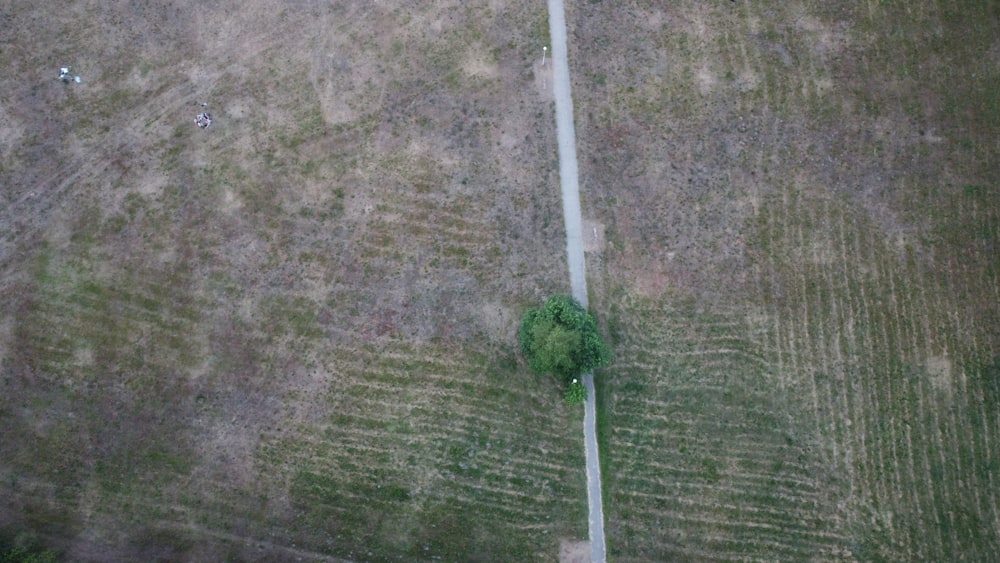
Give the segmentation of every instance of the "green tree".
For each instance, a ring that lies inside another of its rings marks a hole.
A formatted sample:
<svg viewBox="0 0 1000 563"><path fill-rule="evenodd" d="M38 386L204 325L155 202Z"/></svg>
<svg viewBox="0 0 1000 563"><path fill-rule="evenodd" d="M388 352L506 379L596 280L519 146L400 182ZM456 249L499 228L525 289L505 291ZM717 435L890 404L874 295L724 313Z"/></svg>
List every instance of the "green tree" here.
<svg viewBox="0 0 1000 563"><path fill-rule="evenodd" d="M541 307L528 309L523 316L518 336L520 347L532 370L544 374L552 374L563 379L566 383L595 368L607 365L610 359L609 351L601 339L592 316L573 297L560 295L551 297Z"/></svg>

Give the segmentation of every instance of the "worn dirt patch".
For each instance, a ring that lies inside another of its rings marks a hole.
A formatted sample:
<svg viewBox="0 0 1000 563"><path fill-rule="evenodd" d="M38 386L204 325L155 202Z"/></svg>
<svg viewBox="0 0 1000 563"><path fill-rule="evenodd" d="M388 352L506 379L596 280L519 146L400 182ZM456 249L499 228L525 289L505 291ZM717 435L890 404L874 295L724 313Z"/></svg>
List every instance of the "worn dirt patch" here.
<svg viewBox="0 0 1000 563"><path fill-rule="evenodd" d="M479 321L488 332L489 336L498 340L502 340L506 338L514 338L516 331L516 326L517 318L513 310L509 307L499 302L492 301L482 304Z"/></svg>
<svg viewBox="0 0 1000 563"><path fill-rule="evenodd" d="M4 123L0 128L0 157L6 156L19 142L23 135L23 127L16 121L15 121L6 108L0 106L0 123Z"/></svg>
<svg viewBox="0 0 1000 563"><path fill-rule="evenodd" d="M544 65L540 56L537 61L533 66L534 76L534 83L539 95L545 100L554 100L554 96L552 76L552 66L550 58L551 53L546 53Z"/></svg>
<svg viewBox="0 0 1000 563"><path fill-rule="evenodd" d="M699 91L703 95L709 95L715 88L718 80L712 69L706 64L697 71L697 83Z"/></svg>
<svg viewBox="0 0 1000 563"><path fill-rule="evenodd" d="M952 365L951 359L944 355L928 357L926 365L926 369L933 387L949 396L953 390Z"/></svg>
<svg viewBox="0 0 1000 563"><path fill-rule="evenodd" d="M560 542L559 563L591 563L591 547L589 541L577 541L562 539Z"/></svg>
<svg viewBox="0 0 1000 563"><path fill-rule="evenodd" d="M483 78L494 78L498 76L497 62L493 56L487 52L481 44L477 44L466 51L462 64L463 71L471 76Z"/></svg>
<svg viewBox="0 0 1000 563"><path fill-rule="evenodd" d="M605 227L603 223L589 220L585 220L583 226L583 246L585 252L603 251L606 245L605 234Z"/></svg>

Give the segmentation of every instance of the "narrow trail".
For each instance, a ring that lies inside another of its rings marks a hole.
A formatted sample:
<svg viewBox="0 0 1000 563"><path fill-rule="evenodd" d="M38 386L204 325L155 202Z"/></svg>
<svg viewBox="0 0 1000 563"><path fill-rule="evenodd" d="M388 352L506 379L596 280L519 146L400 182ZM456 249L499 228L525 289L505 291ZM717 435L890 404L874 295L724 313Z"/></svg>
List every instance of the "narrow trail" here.
<svg viewBox="0 0 1000 563"><path fill-rule="evenodd" d="M578 173L572 103L568 64L566 31L564 9L562 0L548 0L549 23L552 46L553 84L555 103L561 190L565 225L567 236L567 258L573 297L584 306L588 306L583 245L582 218L579 196ZM588 395L585 404L584 431L588 499L589 507L589 533L591 544L591 562L602 563L606 560L600 469L596 431L595 391L592 373L583 376Z"/></svg>

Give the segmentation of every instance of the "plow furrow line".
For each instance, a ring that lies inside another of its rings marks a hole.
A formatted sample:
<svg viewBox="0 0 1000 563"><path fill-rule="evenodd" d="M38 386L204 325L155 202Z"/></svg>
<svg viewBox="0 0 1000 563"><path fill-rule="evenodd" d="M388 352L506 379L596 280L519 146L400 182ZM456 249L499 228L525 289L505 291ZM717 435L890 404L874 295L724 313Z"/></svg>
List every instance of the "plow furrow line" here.
<svg viewBox="0 0 1000 563"><path fill-rule="evenodd" d="M716 446L716 441L708 437L702 437L701 433L689 433L686 428L678 429L674 427L656 428L656 437L650 437L650 428L640 428L620 427L615 429L612 442L616 447L627 448L631 450L655 452L665 450L668 444L681 443L690 450L712 452ZM786 451L787 447L781 437L777 437L772 441L761 441L759 435L745 434L747 441L741 446L730 446L723 449L731 458L743 463L752 460L758 460L764 464L772 464L776 455ZM788 467L812 467L808 464L801 465L792 463ZM625 439L625 436L635 437L640 439ZM738 436L734 436L734 441L738 441Z"/></svg>
<svg viewBox="0 0 1000 563"><path fill-rule="evenodd" d="M335 436L342 439L349 437L357 437L363 442L383 438L388 439L393 436L410 437L412 441L417 441L430 438L443 438L449 443L454 442L456 436L467 435L480 432L486 434L497 431L495 427L482 424L483 418L473 417L449 417L446 413L431 419L437 421L424 423L405 416L400 417L395 420L406 421L412 426L428 429L421 434L411 433L403 431L390 433L382 429L373 429L355 426L337 425L327 435L316 439L320 441L330 439ZM532 431L538 433L536 443L544 439L547 444L558 443L558 437L563 435L557 432L548 432L542 429ZM515 436L519 434L517 425L507 427L508 435ZM372 418L371 422L382 422L385 418Z"/></svg>
<svg viewBox="0 0 1000 563"><path fill-rule="evenodd" d="M648 519L654 521L665 517L671 520L708 525L716 529L751 530L756 534L771 533L779 537L797 536L812 539L821 538L839 542L844 539L841 535L823 530L818 530L807 527L802 518L790 518L786 521L772 522L747 520L746 518L728 519L717 519L710 516L720 508L725 508L737 515L746 515L753 507L729 505L703 505L696 502L685 502L679 499L672 499L681 505L675 510L652 508L640 508L640 512L655 517ZM631 498L661 500L638 492L629 492L625 494Z"/></svg>
<svg viewBox="0 0 1000 563"><path fill-rule="evenodd" d="M450 350L446 353L437 353L432 349L425 350L418 348L414 349L388 350L379 352L377 355L373 354L368 357L368 361L383 364L405 366L416 363L422 367L429 366L442 373L467 371L471 364L452 359L452 357L459 357L459 352Z"/></svg>
<svg viewBox="0 0 1000 563"><path fill-rule="evenodd" d="M878 470L867 476L868 482L873 483L873 495L882 503L890 502L892 498L898 498L898 495L891 495L886 480L885 472L881 468L887 467L881 443L881 437L876 433L881 427L881 417L884 412L879 401L878 373L867 367L863 367L864 372L859 379L861 387L865 390L869 406L866 410L874 420L865 426L872 429L870 447L874 451L875 457L873 464ZM858 291L857 308L861 310L861 324L863 328L858 334L860 339L858 359L859 366L873 366L881 355L875 352L876 345L874 336L876 328L874 315L866 289L868 281L863 277L857 281ZM852 238L854 244L853 255L858 256L862 263L870 265L873 261L866 252L870 247L861 248L859 235Z"/></svg>
<svg viewBox="0 0 1000 563"><path fill-rule="evenodd" d="M750 482L759 481L768 486L777 486L791 490L805 487L801 494L811 494L817 490L817 482L811 475L811 467L787 463L788 469L796 473L783 474L779 477L767 472L756 472L748 469L735 471L720 470L717 477L721 480L739 482ZM749 461L758 469L766 469L773 465L773 458L762 457L755 459L743 457L715 456L708 455L690 459L688 464L670 464L657 461L647 461L643 466L635 468L638 472L646 467L659 469L664 472L659 475L663 478L670 474L679 474L698 477L705 472L700 466L702 459L709 459L715 462L747 466ZM635 447L629 448L630 452L641 453L645 450L654 454L662 450L658 448L650 448ZM622 475L629 475L631 466L623 463ZM633 478L643 478L641 473L633 475Z"/></svg>
<svg viewBox="0 0 1000 563"><path fill-rule="evenodd" d="M665 444L675 442L684 446L688 451L709 453L713 451L714 442L710 440L703 441L692 439L685 435L680 435L651 440L646 440L642 442L630 441L614 438L611 443L624 455L626 452L631 455L646 454L663 457L668 454L668 449ZM776 459L786 453L784 447L776 442L772 444L761 444L760 448L755 449L748 445L746 449L727 448L724 452L715 452L711 458L745 467L751 464L756 468L773 466ZM802 464L789 461L783 462L781 467L807 475L811 474L814 467L810 463ZM650 461L652 467L657 467L658 461ZM662 466L666 468L673 467L685 467L681 466ZM809 478L804 482L812 482Z"/></svg>
<svg viewBox="0 0 1000 563"><path fill-rule="evenodd" d="M822 492L814 488L814 483L806 481L804 485L810 489L801 492L795 484L778 487L772 484L769 476L747 476L721 474L717 483L697 483L703 478L702 473L695 469L670 468L671 474L661 476L655 480L640 474L632 474L625 468L622 472L622 480L645 485L646 489L661 489L663 494L643 493L656 498L673 498L676 493L682 489L689 489L691 495L696 495L703 500L706 493L721 493L730 494L737 498L754 495L769 499L778 498L794 506L816 507L820 503ZM664 483L664 479L676 479L669 483ZM783 490L789 491L794 494L785 494ZM689 485L683 481L693 481ZM770 488L781 489L773 491Z"/></svg>
<svg viewBox="0 0 1000 563"><path fill-rule="evenodd" d="M896 442L902 431L897 428L896 416L890 416L891 447L893 463L892 468L897 477L898 490L905 496L896 497L901 500L907 500L931 513L940 526L937 504L934 500L934 484L930 478L930 473L918 475L913 472L904 472L900 457L904 454L897 451ZM904 380L900 381L896 393L897 401L890 401L890 405L903 404L902 417L908 422L904 424L908 440L912 435L911 429L915 426L922 428L928 415L928 407L925 403L926 391L923 374L916 374L915 389ZM878 271L890 294L890 314L883 326L886 342L895 344L890 346L902 355L906 351L901 344L905 339L898 298L895 268L890 268L887 260ZM935 434L930 443L922 442L925 446L935 445L938 452L942 451L941 437ZM916 412L911 412L908 396L915 392L916 398ZM909 352L913 355L909 362L915 363L923 356L910 348ZM907 448L905 455L909 461L908 466L913 467L912 449ZM936 409L930 408L936 428L939 423ZM927 544L926 538L912 538L922 544ZM921 493L924 486L929 494L925 497ZM887 387L891 393L893 385L891 381ZM932 542L940 548L943 542ZM939 550L937 556L945 556L944 552ZM910 477L909 482L904 484L904 479Z"/></svg>
<svg viewBox="0 0 1000 563"><path fill-rule="evenodd" d="M835 367L841 365L835 360L831 359L831 348L836 348L837 344L829 332L831 325L836 328L837 318L833 312L835 289L831 276L831 268L818 266L821 262L820 251L814 247L814 278L823 284L815 294L815 309L820 320L817 327L817 349L815 356L819 359L822 372L827 375L825 389L827 393L827 404L832 405L831 418L835 425L834 442L840 444L842 451L840 457L834 456L835 462L840 468L839 472L847 477L848 481L853 481L852 452L849 425L845 420L847 409L844 402L846 391L842 375ZM814 221L826 221L830 217L829 200L824 200L822 204L820 214ZM830 312L827 312L827 305L830 305ZM824 294L829 294L828 300Z"/></svg>
<svg viewBox="0 0 1000 563"><path fill-rule="evenodd" d="M864 503L870 497L864 485L866 477L870 474L870 463L865 440L868 430L864 415L865 407L858 404L864 402L863 397L859 398L856 389L858 385L855 363L857 337L854 330L854 319L856 312L852 306L851 275L847 252L848 243L845 233L847 226L847 215L841 207L837 223L837 245L840 256L838 277L841 283L834 291L833 308L835 312L839 338L835 350L837 364L851 371L846 375L844 389L848 420L853 426L847 437L851 442L852 460L854 464L849 473L849 488L848 499L853 500L860 497Z"/></svg>
<svg viewBox="0 0 1000 563"><path fill-rule="evenodd" d="M766 359L750 341L727 338L719 338L714 341L703 341L690 347L682 346L686 342L674 340L665 337L661 340L651 340L647 343L635 343L622 346L622 351L629 357L640 357L660 360L664 358L681 358L709 356L715 354L721 355L734 354L740 357L749 357L766 361ZM719 346L720 343L728 343L745 344L745 346L735 347Z"/></svg>
<svg viewBox="0 0 1000 563"><path fill-rule="evenodd" d="M934 343L928 339L933 338L928 331L919 329L926 325L929 321L917 323L917 314L914 310L914 306L911 305L908 311L903 312L910 316L910 325L912 332L912 336L910 340L911 352L915 363L919 364L919 360L924 360L924 371L929 367L926 361L929 355L928 351L935 349ZM926 418L925 408L929 408L934 413L935 427L940 428L937 411L933 406L925 407L925 387L923 383L924 378L931 375L926 372L918 374L917 397L917 420L921 425ZM927 295L924 288L926 280L916 272L919 290L915 296L923 305L920 309L922 317L926 319L929 315L926 313L932 310L927 308ZM912 453L909 454L910 462L909 467L910 477L917 495L920 494L917 484ZM927 487L928 498L932 498L934 485L930 482L929 475L920 475L919 477L924 480ZM943 442L949 442L936 433L938 451L943 455ZM912 432L907 427L907 441L912 449ZM957 452L953 452L948 456L952 459L958 459ZM958 545L957 537L952 535L953 546ZM944 460L942 456L942 471L945 470ZM952 417L952 427L955 428L955 421ZM944 385L951 385L951 381L947 381ZM949 347L944 346L946 354ZM956 527L952 525L953 535ZM935 542L940 546L942 542Z"/></svg>

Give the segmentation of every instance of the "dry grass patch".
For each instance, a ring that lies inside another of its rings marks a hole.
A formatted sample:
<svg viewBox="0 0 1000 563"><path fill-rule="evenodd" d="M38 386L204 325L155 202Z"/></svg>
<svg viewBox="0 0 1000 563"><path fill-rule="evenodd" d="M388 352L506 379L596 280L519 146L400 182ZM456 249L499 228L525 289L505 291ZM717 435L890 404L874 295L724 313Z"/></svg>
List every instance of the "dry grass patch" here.
<svg viewBox="0 0 1000 563"><path fill-rule="evenodd" d="M0 80L0 115L9 118L0 132L0 284L3 396L0 408L2 538L27 533L81 560L339 557L362 559L550 559L557 555L559 538L585 534L583 472L577 418L563 409L551 382L525 377L513 355L516 312L565 286L551 110L533 84L543 6L444 2L391 6L373 2L293 3L261 1L163 5L82 2L57 10L41 5L12 5L0 30L8 72ZM82 84L63 85L51 74L67 63L84 78ZM192 121L206 101L215 123L202 131Z"/></svg>
<svg viewBox="0 0 1000 563"><path fill-rule="evenodd" d="M574 65L586 213L605 225L607 248L598 261L597 308L606 312L619 361L605 376L609 549L624 560L728 558L797 559L811 556L890 560L981 558L997 551L996 438L997 262L997 136L1000 114L994 93L1000 74L991 57L998 32L995 2L976 2L957 8L948 3L686 2L618 9L601 2L576 7ZM702 461L680 450L685 431L693 433Z"/></svg>

